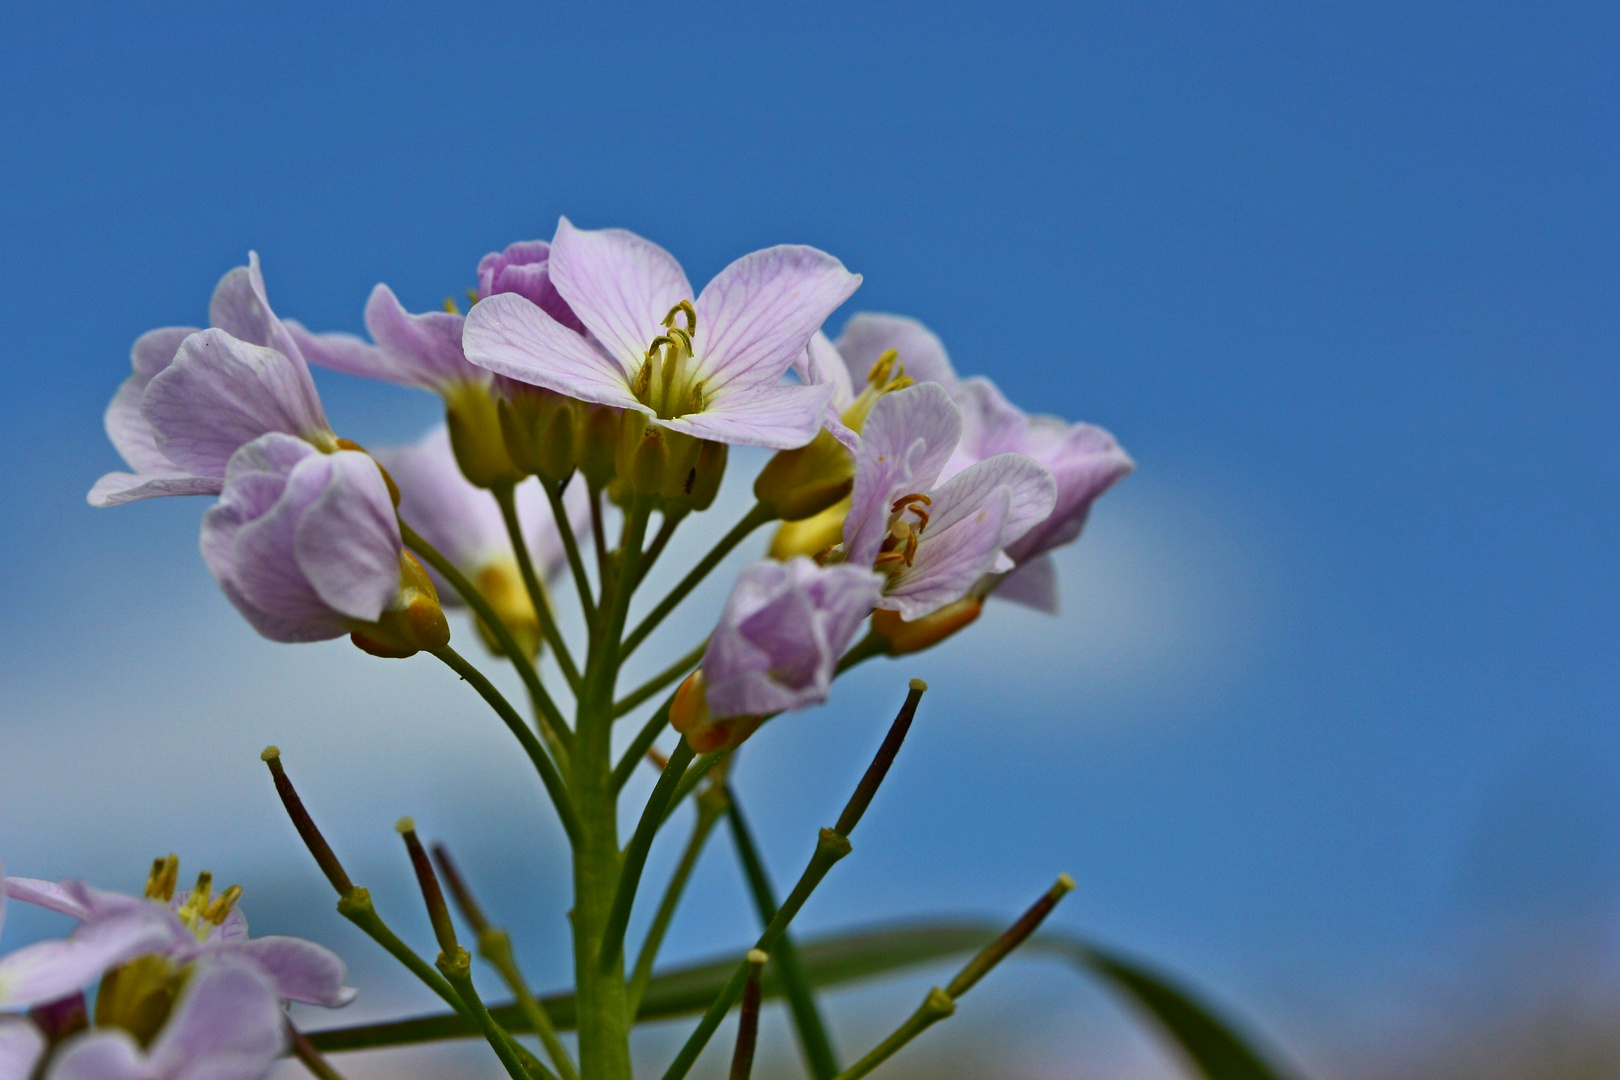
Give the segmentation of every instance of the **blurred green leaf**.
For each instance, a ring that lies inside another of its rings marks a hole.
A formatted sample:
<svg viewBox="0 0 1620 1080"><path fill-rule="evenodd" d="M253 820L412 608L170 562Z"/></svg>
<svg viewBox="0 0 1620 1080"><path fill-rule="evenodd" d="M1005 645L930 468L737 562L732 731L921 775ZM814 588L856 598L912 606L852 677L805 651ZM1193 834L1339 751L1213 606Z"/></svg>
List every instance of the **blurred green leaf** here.
<svg viewBox="0 0 1620 1080"><path fill-rule="evenodd" d="M1206 1007L1167 978L1118 955L1066 934L1037 933L1019 951L1060 957L1099 977L1152 1017L1206 1080L1282 1080L1282 1075ZM879 927L801 941L800 958L809 981L819 990L887 975L977 951L999 934L1001 926L971 922L948 922ZM730 956L656 974L647 987L637 1022L655 1021L702 1013L735 969L737 957ZM478 1036L477 1028L459 1016L449 1013L310 1033L310 1040L324 1053ZM557 1030L571 1029L576 1016L573 994L558 994L541 1001ZM531 1030L514 1004L492 1006L493 1015L512 1032ZM768 972L763 988L766 998L781 998L785 988Z"/></svg>

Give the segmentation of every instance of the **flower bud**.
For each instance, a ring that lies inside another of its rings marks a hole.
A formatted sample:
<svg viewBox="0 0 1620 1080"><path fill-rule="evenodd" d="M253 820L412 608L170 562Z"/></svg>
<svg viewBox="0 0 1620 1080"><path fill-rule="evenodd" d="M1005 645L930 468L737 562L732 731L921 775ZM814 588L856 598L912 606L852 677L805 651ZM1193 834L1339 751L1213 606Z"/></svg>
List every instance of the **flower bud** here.
<svg viewBox="0 0 1620 1080"><path fill-rule="evenodd" d="M616 466L620 485L615 493L615 498L650 497L658 499L666 510L704 510L713 503L723 477L727 459L726 445L704 440L651 423L645 415L627 411L622 416Z"/></svg>
<svg viewBox="0 0 1620 1080"><path fill-rule="evenodd" d="M888 655L897 656L921 651L939 643L975 621L982 611L983 599L971 596L945 606L916 620L904 621L894 610L880 609L874 613L872 619L872 631L887 642Z"/></svg>
<svg viewBox="0 0 1620 1080"><path fill-rule="evenodd" d="M406 658L422 650L431 650L444 647L450 641L450 630L433 585L424 569L411 552L402 552L400 559L400 587L397 601L374 623L351 633L351 641L359 648L372 655L387 658Z"/></svg>
<svg viewBox="0 0 1620 1080"><path fill-rule="evenodd" d="M683 735L689 745L700 754L735 748L755 732L767 717L761 715L718 718L712 716L706 699L707 685L703 673L701 669L691 674L677 689L670 707L670 721L673 728Z"/></svg>
<svg viewBox="0 0 1620 1080"><path fill-rule="evenodd" d="M814 557L841 541L844 523L851 505L851 498L847 495L831 506L806 519L786 522L779 527L772 541L768 554L770 558L785 561L796 556Z"/></svg>
<svg viewBox="0 0 1620 1080"><path fill-rule="evenodd" d="M517 483L527 475L512 461L508 453L495 400L488 385L477 382L462 382L444 388L442 392L446 405L446 416L452 447L463 475L477 487L489 488L501 483Z"/></svg>
<svg viewBox="0 0 1620 1080"><path fill-rule="evenodd" d="M583 420L578 426L578 443L575 449L575 463L591 487L597 489L605 488L615 478L620 428L624 415L623 411L609 406L582 404Z"/></svg>
<svg viewBox="0 0 1620 1080"><path fill-rule="evenodd" d="M577 404L574 400L541 388L528 386L514 381L497 404L499 424L509 458L520 471L539 476L548 483L559 484L574 472L578 425Z"/></svg>
<svg viewBox="0 0 1620 1080"><path fill-rule="evenodd" d="M755 481L754 492L757 499L773 508L784 522L797 522L812 518L838 503L851 492L854 476L854 459L847 449L824 427L810 443L796 449L780 451L768 462Z"/></svg>
<svg viewBox="0 0 1620 1080"><path fill-rule="evenodd" d="M509 555L497 558L487 563L477 572L476 583L478 589L508 629L521 650L532 660L538 657L543 641L539 620L515 558ZM476 619L476 627L493 655L503 655L503 650L494 635L481 619Z"/></svg>

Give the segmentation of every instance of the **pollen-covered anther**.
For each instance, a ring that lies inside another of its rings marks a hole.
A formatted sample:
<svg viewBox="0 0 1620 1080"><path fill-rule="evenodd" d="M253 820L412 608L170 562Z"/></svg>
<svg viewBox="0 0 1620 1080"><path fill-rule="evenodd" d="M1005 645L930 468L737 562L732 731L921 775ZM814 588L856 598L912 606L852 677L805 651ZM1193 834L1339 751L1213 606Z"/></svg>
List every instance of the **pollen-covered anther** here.
<svg viewBox="0 0 1620 1080"><path fill-rule="evenodd" d="M689 335L695 333L697 320L694 305L690 300L683 300L671 308L661 322L665 327L674 328L675 321L677 314L685 313L686 319L685 333Z"/></svg>
<svg viewBox="0 0 1620 1080"><path fill-rule="evenodd" d="M216 926L222 925L230 914L239 900L243 892L240 886L233 885L224 892L210 902L207 908L203 913L203 918L209 923Z"/></svg>
<svg viewBox="0 0 1620 1080"><path fill-rule="evenodd" d="M931 505L932 501L931 497L923 493L911 493L900 497L891 506L891 513L898 515L909 511L917 518L916 532L919 534L925 530L930 520L931 516L929 512L923 508Z"/></svg>
<svg viewBox="0 0 1620 1080"><path fill-rule="evenodd" d="M154 859L144 894L147 899L165 903L172 899L177 884L179 856L173 854Z"/></svg>

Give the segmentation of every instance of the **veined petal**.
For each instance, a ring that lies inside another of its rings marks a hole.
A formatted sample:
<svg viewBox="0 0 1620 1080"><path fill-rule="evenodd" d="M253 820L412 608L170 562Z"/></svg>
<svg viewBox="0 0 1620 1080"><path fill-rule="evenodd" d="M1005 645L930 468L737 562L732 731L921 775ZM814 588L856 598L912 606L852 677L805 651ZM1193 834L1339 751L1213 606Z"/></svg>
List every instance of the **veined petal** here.
<svg viewBox="0 0 1620 1080"><path fill-rule="evenodd" d="M550 248L549 273L562 298L629 375L639 367L651 342L663 332L661 320L681 300L693 300L695 295L679 263L663 248L624 229L578 230L565 217L561 218Z"/></svg>
<svg viewBox="0 0 1620 1080"><path fill-rule="evenodd" d="M914 562L887 591L878 606L895 610L907 621L918 619L961 598L986 573L992 570L1002 546L1002 533L1010 501L1010 490L999 486L972 515L937 533L931 526L925 542L920 545Z"/></svg>
<svg viewBox="0 0 1620 1080"><path fill-rule="evenodd" d="M561 324L525 298L515 293L499 293L477 303L467 317L462 340L467 358L477 366L514 379L586 401L651 413L631 392L625 367L591 342Z"/></svg>
<svg viewBox="0 0 1620 1080"><path fill-rule="evenodd" d="M996 586L992 596L1053 615L1059 614L1059 592L1056 566L1050 555L1042 554L1021 563Z"/></svg>
<svg viewBox="0 0 1620 1080"><path fill-rule="evenodd" d="M107 1028L84 1033L68 1040L52 1062L48 1075L51 1080L153 1080L153 1074L147 1071L145 1058L132 1037L121 1029Z"/></svg>
<svg viewBox="0 0 1620 1080"><path fill-rule="evenodd" d="M1002 547L1011 544L1051 514L1056 496L1056 485L1051 472L1030 457L1007 452L974 464L934 490L928 535L944 531L985 504L995 489L1005 487L1009 493L1009 505L1002 529Z"/></svg>
<svg viewBox="0 0 1620 1080"><path fill-rule="evenodd" d="M0 958L0 1008L26 1007L53 1001L83 988L110 968L142 954L162 952L172 941L171 929L155 907L150 912L134 911L86 923L69 938L36 943Z"/></svg>
<svg viewBox="0 0 1620 1080"><path fill-rule="evenodd" d="M833 390L824 412L823 424L832 435L853 454L858 451L859 435L843 422L842 414L853 402L855 396L848 369L832 342L822 331L818 330L812 336L802 357L795 361L795 370L804 385L831 385Z"/></svg>
<svg viewBox="0 0 1620 1080"><path fill-rule="evenodd" d="M365 310L366 326L395 372L390 380L436 391L448 383L463 381L486 381L489 375L466 360L462 343L464 317L447 312L433 311L414 315L407 313L388 286L381 283L374 288Z"/></svg>
<svg viewBox="0 0 1620 1080"><path fill-rule="evenodd" d="M66 882L51 882L40 879L5 877L1 897L6 897L54 911L82 921L91 916L91 906L82 889L75 888ZM0 924L3 924L4 900L0 897Z"/></svg>
<svg viewBox="0 0 1620 1080"><path fill-rule="evenodd" d="M139 337L132 347L131 356L133 374L143 386L171 363L184 339L201 329L194 327L165 327L149 331Z"/></svg>
<svg viewBox="0 0 1620 1080"><path fill-rule="evenodd" d="M120 472L109 473L100 478L88 493L87 500L94 507L108 507L155 497L185 495L206 495L217 494L223 489L223 480L219 478L194 476L188 473L176 472L140 475Z"/></svg>
<svg viewBox="0 0 1620 1080"><path fill-rule="evenodd" d="M255 964L224 955L201 962L150 1051L148 1066L152 1076L175 1080L259 1080L285 1048L284 1020L273 983Z"/></svg>
<svg viewBox="0 0 1620 1080"><path fill-rule="evenodd" d="M22 1017L0 1016L0 1080L27 1080L32 1074L45 1045L44 1038L34 1025Z"/></svg>
<svg viewBox="0 0 1620 1080"><path fill-rule="evenodd" d="M250 957L272 978L277 996L283 999L331 1007L339 1007L349 1004L358 992L345 984L347 969L343 961L329 950L315 943L292 937L265 936L230 946L232 953Z"/></svg>
<svg viewBox="0 0 1620 1080"><path fill-rule="evenodd" d="M397 381L395 366L376 345L367 342L355 335L341 332L313 333L296 320L284 320L284 325L308 362L350 375L393 382Z"/></svg>
<svg viewBox="0 0 1620 1080"><path fill-rule="evenodd" d="M248 266L234 268L223 276L217 285L210 304L210 324L247 343L280 351L302 366L303 360L296 343L270 308L257 253L250 251Z"/></svg>
<svg viewBox="0 0 1620 1080"><path fill-rule="evenodd" d="M126 463L138 473L172 473L177 471L173 462L157 447L155 434L151 425L142 414L141 405L147 382L138 375L131 375L120 386L104 415L104 427L109 439Z"/></svg>
<svg viewBox="0 0 1620 1080"><path fill-rule="evenodd" d="M331 437L306 366L276 350L246 343L221 330L209 329L186 338L171 365L152 380L144 395L142 413L156 432L156 446L179 467L204 476L223 477L229 457L242 446L267 432L282 432L307 438Z"/></svg>
<svg viewBox="0 0 1620 1080"><path fill-rule="evenodd" d="M861 277L848 271L835 257L808 246L783 245L747 254L726 267L707 285L696 301L697 327L693 348L700 359L700 376L711 394L734 385L739 389L775 383L807 346L811 336L859 285Z"/></svg>
<svg viewBox="0 0 1620 1080"><path fill-rule="evenodd" d="M400 493L399 516L459 568L469 571L492 558L510 552L510 545L498 504L490 493L475 487L459 472L446 425L440 423L416 444L375 449L373 455L388 471ZM525 483L519 490L535 486Z"/></svg>
<svg viewBox="0 0 1620 1080"><path fill-rule="evenodd" d="M736 445L749 445L777 449L795 449L811 441L824 422L827 402L833 389L829 386L776 385L755 387L746 391L733 388L716 396L703 411L657 422L672 429L705 439Z"/></svg>
<svg viewBox="0 0 1620 1080"><path fill-rule="evenodd" d="M298 520L293 547L299 569L322 602L343 615L366 622L375 621L398 595L402 544L391 498L377 463L361 451L340 451L330 456L330 474L320 494Z"/></svg>
<svg viewBox="0 0 1620 1080"><path fill-rule="evenodd" d="M930 491L961 435L961 414L942 386L927 383L885 394L875 404L864 425L857 455L851 506L843 532L847 561L869 568L878 553L886 533L891 502L900 495Z"/></svg>
<svg viewBox="0 0 1620 1080"><path fill-rule="evenodd" d="M863 384L871 367L886 350L895 349L909 376L919 383L940 383L954 396L957 389L957 379L947 353L938 337L917 320L889 314L858 312L850 318L837 342L837 349L848 366L854 386Z"/></svg>

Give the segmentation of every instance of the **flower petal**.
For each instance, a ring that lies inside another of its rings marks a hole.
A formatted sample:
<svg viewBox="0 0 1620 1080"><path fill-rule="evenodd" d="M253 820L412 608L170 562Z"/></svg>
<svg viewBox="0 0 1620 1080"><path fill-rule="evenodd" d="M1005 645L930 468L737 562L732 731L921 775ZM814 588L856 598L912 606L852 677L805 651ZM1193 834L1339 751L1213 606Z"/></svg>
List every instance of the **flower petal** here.
<svg viewBox="0 0 1620 1080"><path fill-rule="evenodd" d="M248 266L234 268L223 276L217 286L210 303L210 325L250 344L278 350L302 365L303 360L296 343L270 308L257 253L250 251Z"/></svg>
<svg viewBox="0 0 1620 1080"><path fill-rule="evenodd" d="M168 1080L259 1080L285 1048L284 1020L272 980L251 961L223 955L201 962L150 1051L147 1075Z"/></svg>
<svg viewBox="0 0 1620 1080"><path fill-rule="evenodd" d="M864 425L856 460L856 472L849 511L843 533L847 561L866 567L871 566L887 533L891 502L901 494L930 491L961 435L961 414L942 386L927 383L885 394L874 405Z"/></svg>
<svg viewBox="0 0 1620 1080"><path fill-rule="evenodd" d="M67 882L51 882L40 879L9 877L4 879L3 896L54 911L82 921L90 917L91 908L82 890L71 887ZM4 903L0 902L0 912Z"/></svg>
<svg viewBox="0 0 1620 1080"><path fill-rule="evenodd" d="M551 245L549 265L550 278L569 307L630 375L639 367L651 342L664 331L660 321L680 301L696 297L679 263L660 246L623 229L577 230L566 217L561 219Z"/></svg>
<svg viewBox="0 0 1620 1080"><path fill-rule="evenodd" d="M939 338L918 321L907 317L886 314L859 312L850 318L837 342L837 348L848 367L854 385L863 385L872 366L882 353L892 348L896 350L907 374L918 383L940 383L954 396L957 390L957 379L947 353Z"/></svg>
<svg viewBox="0 0 1620 1080"><path fill-rule="evenodd" d="M131 1036L120 1029L108 1028L95 1030L70 1039L55 1056L48 1073L50 1080L152 1080L153 1074L147 1070L145 1057Z"/></svg>
<svg viewBox="0 0 1620 1080"><path fill-rule="evenodd" d="M734 445L749 445L777 449L790 449L805 445L815 437L825 419L826 404L833 390L831 386L810 386L781 385L756 387L740 392L734 387L718 396L703 411L657 422L672 429L702 438Z"/></svg>
<svg viewBox="0 0 1620 1080"><path fill-rule="evenodd" d="M539 386L586 401L650 413L630 392L627 374L621 363L578 334L564 326L534 304L514 293L499 293L476 304L466 318L463 340L466 356L473 364L528 384Z"/></svg>
<svg viewBox="0 0 1620 1080"><path fill-rule="evenodd" d="M971 516L938 533L930 527L927 539L919 548L914 562L888 590L878 606L895 610L907 621L917 619L961 598L986 573L992 570L1002 546L1002 533L1008 510L1011 492L1005 487L998 487Z"/></svg>
<svg viewBox="0 0 1620 1080"><path fill-rule="evenodd" d="M313 333L296 320L284 320L284 325L307 361L328 369L360 377L395 382L395 366L378 347L353 334L339 332Z"/></svg>
<svg viewBox="0 0 1620 1080"><path fill-rule="evenodd" d="M1006 453L975 463L934 490L927 535L944 531L985 504L994 489L1005 486L1010 494L1009 510L1003 524L1002 547L1011 544L1051 514L1056 496L1056 484L1050 471L1026 455Z"/></svg>
<svg viewBox="0 0 1620 1080"><path fill-rule="evenodd" d="M143 333L132 346L131 357L133 374L143 386L171 363L184 339L201 329L194 327L163 327Z"/></svg>
<svg viewBox="0 0 1620 1080"><path fill-rule="evenodd" d="M220 478L198 477L182 472L139 475L114 471L101 477L88 493L87 500L94 507L108 507L155 497L186 495L216 495L222 490L223 482Z"/></svg>
<svg viewBox="0 0 1620 1080"><path fill-rule="evenodd" d="M992 596L1049 614L1059 614L1059 592L1056 566L1051 557L1044 554L1022 562L996 586Z"/></svg>
<svg viewBox="0 0 1620 1080"><path fill-rule="evenodd" d="M1009 555L1020 561L1071 542L1080 535L1094 500L1133 471L1136 464L1107 431L1089 424L1076 424L1054 445L1047 449L1034 451L1040 461L1050 468L1056 480L1056 504L1052 513L1020 539L1009 544Z"/></svg>
<svg viewBox="0 0 1620 1080"><path fill-rule="evenodd" d="M22 1017L0 1016L0 1080L28 1080L45 1046L44 1038L34 1025Z"/></svg>
<svg viewBox="0 0 1620 1080"><path fill-rule="evenodd" d="M347 617L373 623L398 595L402 542L390 495L377 463L362 451L340 451L330 456L330 474L318 498L308 507L297 524L293 547L298 567L321 602Z"/></svg>
<svg viewBox="0 0 1620 1080"><path fill-rule="evenodd" d="M440 424L414 445L379 448L372 453L394 481L400 493L399 516L463 572L473 571L494 556L510 553L510 545L498 505L489 492L476 488L459 472L446 425Z"/></svg>
<svg viewBox="0 0 1620 1080"><path fill-rule="evenodd" d="M464 316L436 310L414 315L407 313L387 284L379 284L373 290L365 311L366 327L395 371L392 381L434 390L459 381L488 381L488 375L481 369L469 363L463 353L462 339Z"/></svg>
<svg viewBox="0 0 1620 1080"><path fill-rule="evenodd" d="M812 335L860 284L861 276L849 272L838 259L814 248L797 245L783 245L751 253L731 263L707 285L696 301L697 323L694 348L701 362L699 372L710 393L773 384L805 350Z"/></svg>
<svg viewBox="0 0 1620 1080"><path fill-rule="evenodd" d="M112 967L142 954L163 952L173 940L171 927L156 906L147 911L133 911L86 923L69 938L39 942L0 958L0 1008L26 1007L56 1000L79 990Z"/></svg>
<svg viewBox="0 0 1620 1080"><path fill-rule="evenodd" d="M221 477L231 455L242 446L267 432L281 432L308 438L331 437L306 366L278 351L246 343L221 330L209 329L186 338L172 364L152 380L144 395L142 413L155 430L157 446L175 465L199 475Z"/></svg>
<svg viewBox="0 0 1620 1080"><path fill-rule="evenodd" d="M347 967L338 956L320 945L294 937L266 936L229 946L232 954L246 956L258 963L273 980L277 996L283 999L331 1007L345 1006L355 998L357 991L345 985Z"/></svg>
<svg viewBox="0 0 1620 1080"><path fill-rule="evenodd" d="M137 375L131 375L120 385L104 415L104 427L109 439L126 463L139 474L176 473L175 464L157 447L155 433L140 410L147 381Z"/></svg>

